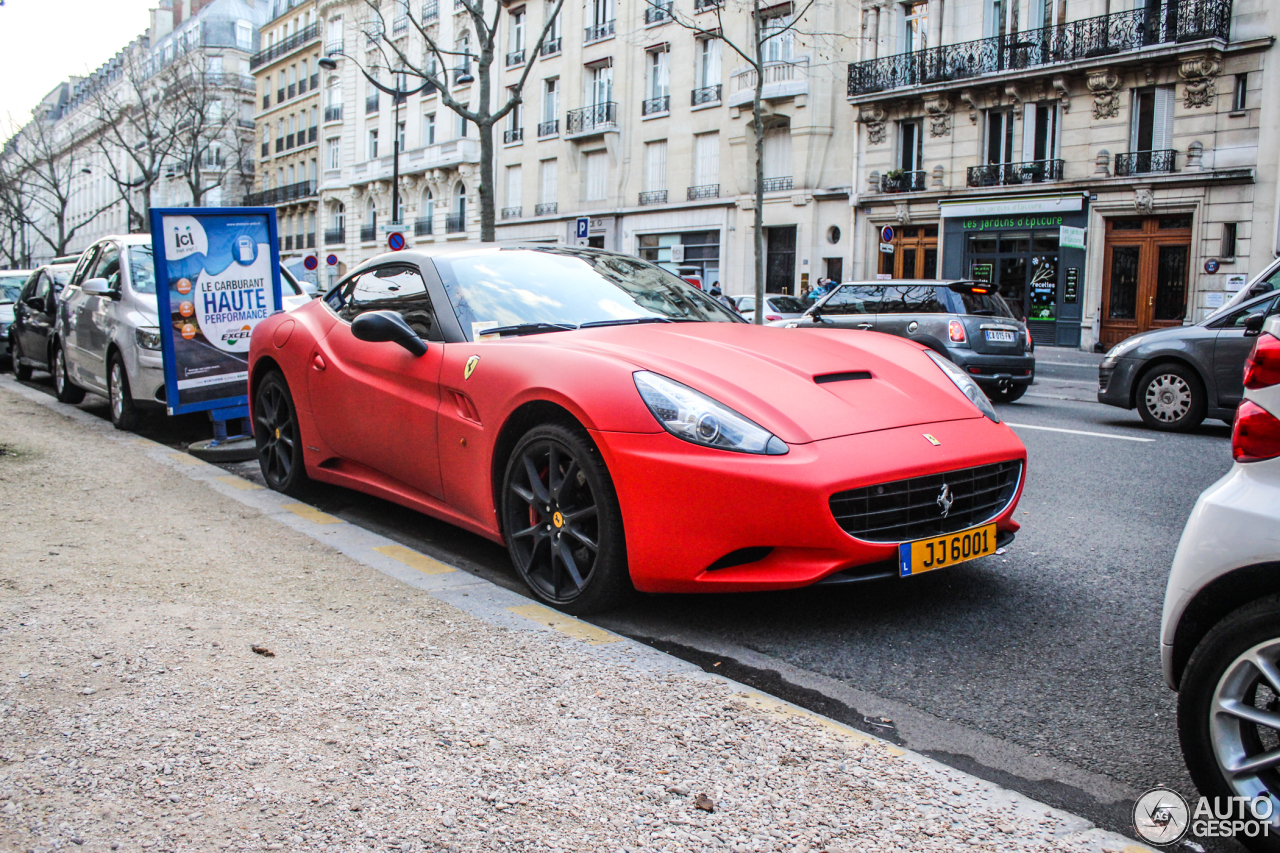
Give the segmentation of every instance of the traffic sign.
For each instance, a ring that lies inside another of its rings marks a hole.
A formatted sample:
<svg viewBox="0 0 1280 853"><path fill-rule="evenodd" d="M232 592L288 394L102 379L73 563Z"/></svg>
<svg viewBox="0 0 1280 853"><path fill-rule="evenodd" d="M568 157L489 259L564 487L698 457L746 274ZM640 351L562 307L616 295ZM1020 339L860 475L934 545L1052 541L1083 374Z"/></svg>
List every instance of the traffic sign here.
<svg viewBox="0 0 1280 853"><path fill-rule="evenodd" d="M339 258L335 254L329 254L326 259L327 265L332 266L337 266Z"/></svg>
<svg viewBox="0 0 1280 853"><path fill-rule="evenodd" d="M305 258L303 263L305 268L310 271L316 270L318 266L318 260L316 256L310 255Z"/></svg>
<svg viewBox="0 0 1280 853"><path fill-rule="evenodd" d="M590 219L587 217L580 217L576 219L576 225L575 236L579 239L584 239L588 238Z"/></svg>
<svg viewBox="0 0 1280 853"><path fill-rule="evenodd" d="M388 247L393 251L399 251L404 249L406 244L404 235L399 232L391 232L388 237Z"/></svg>
<svg viewBox="0 0 1280 853"><path fill-rule="evenodd" d="M894 239L894 231L892 226L887 225L882 227L881 232L881 241L884 243L892 243Z"/></svg>

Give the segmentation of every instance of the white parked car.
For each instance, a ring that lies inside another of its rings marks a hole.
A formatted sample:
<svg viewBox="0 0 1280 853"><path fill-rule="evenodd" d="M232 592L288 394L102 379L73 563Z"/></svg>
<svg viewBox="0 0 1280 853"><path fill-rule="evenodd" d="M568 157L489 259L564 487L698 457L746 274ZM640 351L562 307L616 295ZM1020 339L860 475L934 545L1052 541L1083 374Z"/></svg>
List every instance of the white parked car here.
<svg viewBox="0 0 1280 853"><path fill-rule="evenodd" d="M163 412L166 400L151 236L139 234L107 237L92 245L82 254L67 286L63 288L58 300L52 371L58 400L72 404L80 402L88 390L108 397L113 425L122 430L136 429L145 411ZM281 267L283 306L287 311L307 303L312 298L286 269Z"/></svg>
<svg viewBox="0 0 1280 853"><path fill-rule="evenodd" d="M1183 532L1168 580L1162 623L1162 661L1166 683L1178 693L1178 728L1183 753L1193 780L1205 797L1269 796L1280 815L1280 316L1272 316L1258 337L1244 373L1245 395L1236 413L1232 438L1233 468L1200 496Z"/></svg>

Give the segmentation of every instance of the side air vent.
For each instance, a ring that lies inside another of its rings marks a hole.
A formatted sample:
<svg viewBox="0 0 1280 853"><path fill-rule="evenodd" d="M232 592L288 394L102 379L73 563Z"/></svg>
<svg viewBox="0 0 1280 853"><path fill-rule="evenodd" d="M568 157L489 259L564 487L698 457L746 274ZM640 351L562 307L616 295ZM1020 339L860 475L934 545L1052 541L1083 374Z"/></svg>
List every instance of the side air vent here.
<svg viewBox="0 0 1280 853"><path fill-rule="evenodd" d="M773 547L756 546L744 548L728 553L715 561L707 567L706 571L712 571L744 565L762 560L772 552Z"/></svg>
<svg viewBox="0 0 1280 853"><path fill-rule="evenodd" d="M868 371L854 371L848 372L833 373L813 377L816 384L824 384L837 382L868 379L872 379L872 374Z"/></svg>

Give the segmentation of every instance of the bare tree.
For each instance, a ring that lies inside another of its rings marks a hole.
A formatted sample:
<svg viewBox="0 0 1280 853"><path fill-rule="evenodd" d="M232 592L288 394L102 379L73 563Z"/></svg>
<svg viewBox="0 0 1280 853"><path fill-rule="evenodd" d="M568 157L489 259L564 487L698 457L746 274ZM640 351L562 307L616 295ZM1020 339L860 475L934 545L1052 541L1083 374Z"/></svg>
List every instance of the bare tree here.
<svg viewBox="0 0 1280 853"><path fill-rule="evenodd" d="M480 145L480 177L478 189L481 241L493 241L496 237L496 212L494 186L494 127L521 104L524 86L562 8L563 0L556 0L537 40L526 48L524 69L500 106L494 107L494 61L500 56L499 31L503 3L491 1L493 9L492 18L485 18L484 0L456 0L466 9L470 22L467 40L445 48L429 30L430 22L414 17L405 6L399 6L425 43L425 54L422 58L412 57L391 37L378 0L365 0L381 25L368 35L378 35L378 48L391 73L417 78L435 86L444 105L477 128ZM455 96L449 85L449 70L455 71L454 83L464 74L469 75L473 58L476 64L477 96L465 104ZM475 45L469 42L474 33Z"/></svg>
<svg viewBox="0 0 1280 853"><path fill-rule="evenodd" d="M22 208L22 198L17 178L10 174L2 152L0 152L0 267L15 268L26 268L30 259L25 240L25 214Z"/></svg>
<svg viewBox="0 0 1280 853"><path fill-rule="evenodd" d="M162 96L165 103L165 127L171 138L167 161L186 183L190 193L192 206L200 206L206 194L218 187L224 187L229 178L241 179L250 142L249 132L240 127L241 78L237 75L207 70L201 54L193 54L175 65Z"/></svg>
<svg viewBox="0 0 1280 853"><path fill-rule="evenodd" d="M745 38L736 38L726 34L724 26L725 0L701 0L700 8L713 7L716 27L709 28L682 12L676 11L669 0L647 0L649 7L660 10L681 26L700 36L718 39L750 66L755 79L752 104L755 166L754 185L753 247L755 268L755 303L754 324L764 324L765 258L763 215L764 189L764 141L768 130L762 106L767 67L788 64L786 60L767 62L766 54L772 41L800 33L797 26L817 0L806 0L783 26L766 26L764 12L771 4L757 0L738 0L733 9L750 15L749 29ZM815 31L805 35L818 36Z"/></svg>
<svg viewBox="0 0 1280 853"><path fill-rule="evenodd" d="M69 123L56 123L49 116L38 114L15 135L14 143L10 149L13 174L18 182L26 226L52 249L54 255L64 255L75 234L116 203L115 198L74 218L71 211L74 192L73 179L78 173L88 170L88 161L82 157L73 137L74 130Z"/></svg>
<svg viewBox="0 0 1280 853"><path fill-rule="evenodd" d="M131 52L121 67L118 78L96 88L89 96L97 131L97 145L102 153L108 176L115 185L128 211L129 231L149 228L149 212L152 205L154 188L163 176L164 163L174 146L174 137L171 133L171 111L163 95L169 86L170 74L167 69L157 76L150 75L145 57Z"/></svg>

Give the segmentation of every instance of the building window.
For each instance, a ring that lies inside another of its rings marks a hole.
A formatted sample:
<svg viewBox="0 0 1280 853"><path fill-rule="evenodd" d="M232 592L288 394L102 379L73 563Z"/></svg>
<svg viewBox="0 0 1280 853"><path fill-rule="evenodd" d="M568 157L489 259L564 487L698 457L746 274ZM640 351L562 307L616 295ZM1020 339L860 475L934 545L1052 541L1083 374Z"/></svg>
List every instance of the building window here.
<svg viewBox="0 0 1280 853"><path fill-rule="evenodd" d="M897 168L905 172L919 171L923 169L922 150L923 143L921 122L918 120L898 121L898 133Z"/></svg>
<svg viewBox="0 0 1280 853"><path fill-rule="evenodd" d="M764 176L767 184L773 179L791 178L792 173L791 138L789 124L771 128L766 131L763 148L763 166Z"/></svg>
<svg viewBox="0 0 1280 853"><path fill-rule="evenodd" d="M667 176L666 172L667 152L667 140L661 140L645 143L645 192L660 192L667 190Z"/></svg>
<svg viewBox="0 0 1280 853"><path fill-rule="evenodd" d="M912 52L925 50L928 46L927 40L928 20L928 3L921 1L906 3L901 6L903 26L902 30L904 51Z"/></svg>
<svg viewBox="0 0 1280 853"><path fill-rule="evenodd" d="M406 140L406 122L402 121L397 124L396 141L397 151L402 152L406 150L405 144Z"/></svg>
<svg viewBox="0 0 1280 853"><path fill-rule="evenodd" d="M713 132L695 135L694 187L707 187L719 184L719 148L720 142L718 132Z"/></svg>
<svg viewBox="0 0 1280 853"><path fill-rule="evenodd" d="M612 85L613 79L611 62L599 65L592 66L589 81L590 88L588 95L589 105L596 106L612 102Z"/></svg>
<svg viewBox="0 0 1280 853"><path fill-rule="evenodd" d="M340 151L340 142L338 138L332 138L327 141L327 169L334 170L341 168Z"/></svg>
<svg viewBox="0 0 1280 853"><path fill-rule="evenodd" d="M1061 107L1057 102L1028 105L1026 118L1031 135L1031 151L1024 151L1024 159L1035 161L1057 160L1059 156Z"/></svg>
<svg viewBox="0 0 1280 853"><path fill-rule="evenodd" d="M606 151L601 150L585 153L584 158L584 168L583 201L600 201L606 199L607 189L606 177L608 155Z"/></svg>
<svg viewBox="0 0 1280 853"><path fill-rule="evenodd" d="M248 21L237 21L235 28L237 47L242 50L249 51L253 49L253 27Z"/></svg>
<svg viewBox="0 0 1280 853"><path fill-rule="evenodd" d="M428 146L436 143L436 117L435 113L429 113L424 116L423 123L423 144Z"/></svg>
<svg viewBox="0 0 1280 853"><path fill-rule="evenodd" d="M782 6L780 11L768 10L761 12L763 16L761 38L765 40L763 53L766 62L788 62L792 59L794 35L792 27L794 19L790 6Z"/></svg>
<svg viewBox="0 0 1280 853"><path fill-rule="evenodd" d="M455 114L457 119L457 136L461 138L467 137L468 133L468 121L462 114Z"/></svg>
<svg viewBox="0 0 1280 853"><path fill-rule="evenodd" d="M1237 248L1237 223L1231 222L1222 224L1222 231L1220 257L1224 259L1235 259Z"/></svg>
<svg viewBox="0 0 1280 853"><path fill-rule="evenodd" d="M539 201L541 205L556 204L557 198L558 162L555 158L541 161L540 166L540 180Z"/></svg>
<svg viewBox="0 0 1280 853"><path fill-rule="evenodd" d="M526 14L524 8L511 13L510 18L509 45L509 53L513 53L523 52L525 48L525 28Z"/></svg>
<svg viewBox="0 0 1280 853"><path fill-rule="evenodd" d="M366 146L366 159L371 160L378 157L378 129L369 129L368 132Z"/></svg>
<svg viewBox="0 0 1280 853"><path fill-rule="evenodd" d="M1172 143L1172 130L1174 87L1163 86L1138 89L1134 94L1130 152L1164 151L1170 148Z"/></svg>
<svg viewBox="0 0 1280 853"><path fill-rule="evenodd" d="M720 39L712 37L698 38L697 53L697 67L696 71L697 87L703 89L716 86L721 84L721 46Z"/></svg>
<svg viewBox="0 0 1280 853"><path fill-rule="evenodd" d="M1014 114L1012 110L1002 109L986 110L985 135L985 163L990 164L1005 164L1015 162Z"/></svg>
<svg viewBox="0 0 1280 853"><path fill-rule="evenodd" d="M522 204L522 167L518 165L511 165L506 168L506 208L520 208Z"/></svg>
<svg viewBox="0 0 1280 853"><path fill-rule="evenodd" d="M542 123L548 123L556 120L558 113L558 78L549 78L544 81L542 104Z"/></svg>
<svg viewBox="0 0 1280 853"><path fill-rule="evenodd" d="M1235 79L1232 102L1232 111L1242 111L1246 109L1247 75L1243 73L1235 75Z"/></svg>
<svg viewBox="0 0 1280 853"><path fill-rule="evenodd" d="M653 100L666 99L669 95L669 53L665 45L661 48L647 51L647 98ZM661 110L649 110L652 112Z"/></svg>

